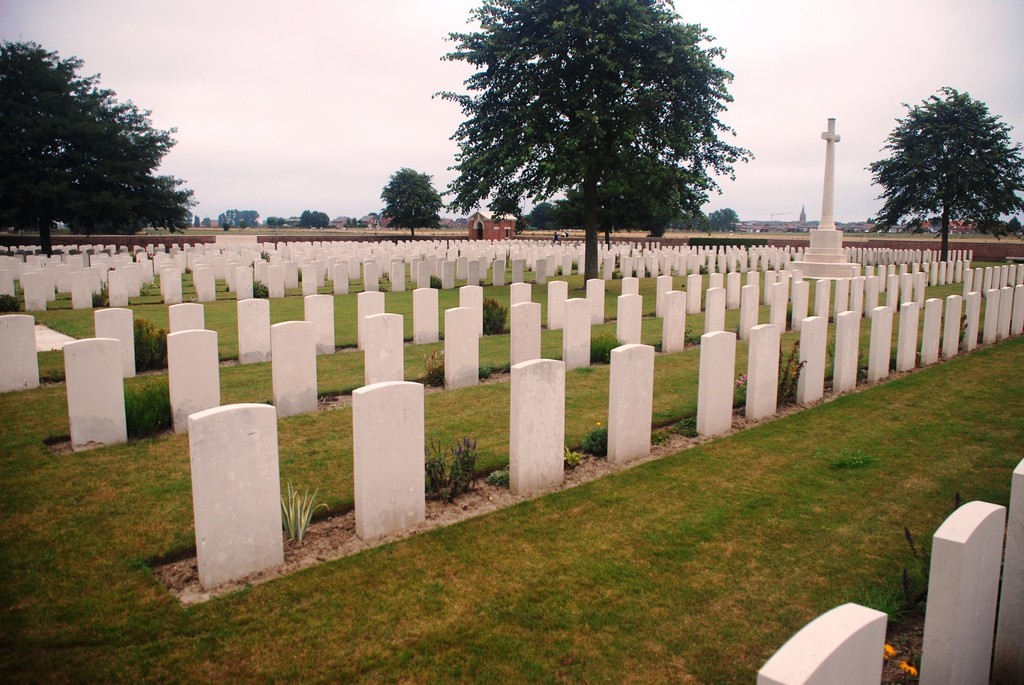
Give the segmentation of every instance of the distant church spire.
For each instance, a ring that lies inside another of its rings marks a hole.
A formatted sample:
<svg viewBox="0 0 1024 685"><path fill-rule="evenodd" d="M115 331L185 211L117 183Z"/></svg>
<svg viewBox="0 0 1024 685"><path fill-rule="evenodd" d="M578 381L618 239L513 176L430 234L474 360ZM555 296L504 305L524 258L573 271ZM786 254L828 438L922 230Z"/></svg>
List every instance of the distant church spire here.
<svg viewBox="0 0 1024 685"><path fill-rule="evenodd" d="M802 223L806 223L806 216L805 207L802 205L801 211L799 217L799 222Z"/></svg>

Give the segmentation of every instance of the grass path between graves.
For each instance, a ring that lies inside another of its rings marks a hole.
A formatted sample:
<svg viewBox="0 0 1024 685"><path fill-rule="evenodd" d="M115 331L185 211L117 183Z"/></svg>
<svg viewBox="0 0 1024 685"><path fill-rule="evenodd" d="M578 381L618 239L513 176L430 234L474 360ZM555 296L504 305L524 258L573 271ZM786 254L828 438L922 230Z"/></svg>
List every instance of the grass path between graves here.
<svg viewBox="0 0 1024 685"><path fill-rule="evenodd" d="M194 546L186 439L173 435L75 454L54 455L42 441L68 431L63 386L0 395L0 515L0 667L8 681L81 681L522 682L751 682L758 667L804 623L835 605L899 587L901 569L912 561L902 537L903 525L925 541L953 507L954 494L1004 504L1024 439L1024 338L1016 338L693 449L594 482L307 570L188 609L182 608L154 578L146 563ZM282 480L318 488L336 510L351 505L351 413L342 409L280 421ZM427 396L427 431L479 438L485 467L507 460L507 383ZM655 418L686 415L695 408L697 352L659 355ZM567 378L567 442L582 436L606 411L606 366ZM878 461L862 469L833 470L827 456L844 448L860 450Z"/></svg>

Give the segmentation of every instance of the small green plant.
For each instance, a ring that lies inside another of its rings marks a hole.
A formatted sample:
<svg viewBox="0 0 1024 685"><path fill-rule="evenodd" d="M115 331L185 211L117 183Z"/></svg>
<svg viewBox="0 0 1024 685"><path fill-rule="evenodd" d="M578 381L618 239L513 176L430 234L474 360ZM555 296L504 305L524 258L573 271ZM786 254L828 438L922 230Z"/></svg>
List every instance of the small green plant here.
<svg viewBox="0 0 1024 685"><path fill-rule="evenodd" d="M701 341L701 335L693 333L691 326L686 326L684 337L684 344L690 346L699 346Z"/></svg>
<svg viewBox="0 0 1024 685"><path fill-rule="evenodd" d="M134 390L126 389L124 395L127 432L129 438L141 438L151 436L171 427L172 419L168 388L166 384L158 384Z"/></svg>
<svg viewBox="0 0 1024 685"><path fill-rule="evenodd" d="M623 344L612 335L604 333L599 333L592 336L591 340L590 359L592 364L609 364L611 351Z"/></svg>
<svg viewBox="0 0 1024 685"><path fill-rule="evenodd" d="M287 484L286 493L281 499L282 517L282 526L287 538L297 544L301 544L307 531L315 511L321 507L327 508L326 503L314 504L318 490L315 489L311 496L307 490L301 496L289 480Z"/></svg>
<svg viewBox="0 0 1024 685"><path fill-rule="evenodd" d="M607 448L608 434L607 427L603 426L599 422L596 427L585 436L580 446L581 451L595 456L602 457L607 455Z"/></svg>
<svg viewBox="0 0 1024 685"><path fill-rule="evenodd" d="M109 297L107 285L102 285L100 291L92 293L92 304L93 308L109 307Z"/></svg>
<svg viewBox="0 0 1024 685"><path fill-rule="evenodd" d="M861 605L887 614L889 623L896 623L903 619L907 613L907 607L900 592L891 588L880 588L874 587L860 593L853 601Z"/></svg>
<svg viewBox="0 0 1024 685"><path fill-rule="evenodd" d="M696 430L697 420L695 415L681 420L670 428L670 432L689 438L694 438L698 435Z"/></svg>
<svg viewBox="0 0 1024 685"><path fill-rule="evenodd" d="M253 298L265 299L269 299L269 291L268 286L261 281L256 280L253 284Z"/></svg>
<svg viewBox="0 0 1024 685"><path fill-rule="evenodd" d="M264 261L269 262L271 258L269 253L266 251L262 251L260 255L261 259Z"/></svg>
<svg viewBox="0 0 1024 685"><path fill-rule="evenodd" d="M748 383L748 376L745 373L736 379L734 387L734 397L733 408L745 408Z"/></svg>
<svg viewBox="0 0 1024 685"><path fill-rule="evenodd" d="M430 276L430 288L437 289L442 289L442 281L439 277L435 276Z"/></svg>
<svg viewBox="0 0 1024 685"><path fill-rule="evenodd" d="M142 371L163 369L167 367L167 348L166 344L167 330L158 328L146 319L134 319L134 339L136 370Z"/></svg>
<svg viewBox="0 0 1024 685"><path fill-rule="evenodd" d="M799 340L795 340L790 353L780 362L777 395L777 401L779 406L796 403L799 374L806 362L799 360Z"/></svg>
<svg viewBox="0 0 1024 685"><path fill-rule="evenodd" d="M443 387L445 382L445 376L444 353L442 349L438 349L424 357L425 374L425 385L433 387Z"/></svg>
<svg viewBox="0 0 1024 685"><path fill-rule="evenodd" d="M509 311L496 300L492 298L485 298L483 302L483 309L482 314L484 335L499 335L505 333L505 326Z"/></svg>
<svg viewBox="0 0 1024 685"><path fill-rule="evenodd" d="M671 436L669 430L652 431L651 438L651 445L662 445L668 443Z"/></svg>
<svg viewBox="0 0 1024 685"><path fill-rule="evenodd" d="M433 499L439 499L445 502L450 502L471 488L475 479L474 473L477 455L476 441L465 436L445 449L439 442L427 446L425 458L425 481L426 497Z"/></svg>
<svg viewBox="0 0 1024 685"><path fill-rule="evenodd" d="M2 294L0 297L0 312L17 312L21 310L21 303L14 295L8 294Z"/></svg>
<svg viewBox="0 0 1024 685"><path fill-rule="evenodd" d="M863 468L878 463L879 459L860 450L845 448L833 449L820 447L815 451L814 456L826 459L833 470L845 470Z"/></svg>
<svg viewBox="0 0 1024 685"><path fill-rule="evenodd" d="M566 469L574 469L581 462L584 457L582 453L571 450L569 447L565 447L564 456L564 464Z"/></svg>
<svg viewBox="0 0 1024 685"><path fill-rule="evenodd" d="M490 485L497 487L501 487L508 488L510 479L510 471L508 467L493 471L486 477L485 482Z"/></svg>
<svg viewBox="0 0 1024 685"><path fill-rule="evenodd" d="M478 380L486 380L490 378L494 372L494 368L488 365L485 365L478 367Z"/></svg>

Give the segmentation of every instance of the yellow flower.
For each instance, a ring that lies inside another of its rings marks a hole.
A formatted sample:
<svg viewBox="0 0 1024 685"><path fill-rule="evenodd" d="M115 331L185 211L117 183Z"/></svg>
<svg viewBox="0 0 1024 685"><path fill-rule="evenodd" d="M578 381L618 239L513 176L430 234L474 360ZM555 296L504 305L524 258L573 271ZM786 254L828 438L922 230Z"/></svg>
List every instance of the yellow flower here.
<svg viewBox="0 0 1024 685"><path fill-rule="evenodd" d="M905 661L904 661L899 664L899 668L910 676L914 677L918 676L918 671L916 668Z"/></svg>
<svg viewBox="0 0 1024 685"><path fill-rule="evenodd" d="M889 644L885 644L884 649L884 660L887 660L897 655L897 651Z"/></svg>
<svg viewBox="0 0 1024 685"><path fill-rule="evenodd" d="M601 426L602 424L601 422L597 422L596 424L597 426Z"/></svg>

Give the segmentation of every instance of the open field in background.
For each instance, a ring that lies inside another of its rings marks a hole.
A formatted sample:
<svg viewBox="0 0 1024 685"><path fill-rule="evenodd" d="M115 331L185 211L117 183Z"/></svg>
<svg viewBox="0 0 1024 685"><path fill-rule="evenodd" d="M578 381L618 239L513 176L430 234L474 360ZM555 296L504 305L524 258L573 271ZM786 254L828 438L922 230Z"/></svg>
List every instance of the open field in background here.
<svg viewBox="0 0 1024 685"><path fill-rule="evenodd" d="M187 437L169 434L78 454L55 455L45 444L69 434L63 384L0 396L0 480L3 484L0 580L0 665L12 680L142 680L467 681L749 682L765 659L808 620L836 605L899 589L901 569L913 564L901 534L904 525L925 541L952 508L954 495L1007 504L1011 469L1024 455L1023 378L1024 339L1017 338L593 483L326 564L184 610L154 578L147 564L194 550ZM318 490L336 514L353 507L351 409L343 408L279 421L282 481ZM477 438L481 474L508 462L508 383L428 394L426 402L427 439ZM657 356L654 424L667 425L695 412L699 350ZM607 365L567 374L566 440L573 445L607 416ZM270 364L221 367L222 403L271 400ZM317 359L320 393L340 392L362 385L362 353L344 350ZM233 298L206 305L206 327L219 331L222 359L237 356ZM57 310L37 314L37 319L74 336L92 335L92 311ZM355 345L355 295L336 297L337 344ZM857 449L879 460L864 469L834 471L821 450ZM481 339L481 365L501 366L508 362L508 335ZM274 322L303 317L300 296L271 301ZM407 379L423 375L422 356L441 345L405 346ZM166 305L138 304L135 315L166 327ZM411 315L411 292L387 294L387 311ZM560 357L561 333L543 331L544 355ZM643 342L660 343L661 320L644 319ZM42 353L43 365L54 378L62 375L61 353ZM127 380L128 388L167 382L162 372ZM613 281L607 290L606 315L611 319L622 282ZM646 312L653 312L654 279L641 280ZM929 298L961 292L960 284L929 289ZM441 291L441 308L457 306L458 291ZM736 375L745 372L746 344L739 344ZM703 331L703 314L686 320L694 335ZM507 305L508 287L484 291ZM581 295L582 278L571 278L570 295ZM729 311L726 327L735 329L739 313ZM543 303L547 293L535 286L534 299ZM798 335L785 335L784 354ZM594 329L615 332L613 322Z"/></svg>

